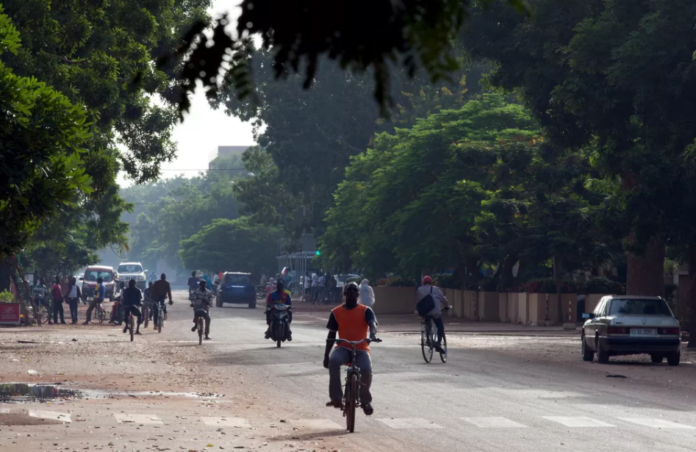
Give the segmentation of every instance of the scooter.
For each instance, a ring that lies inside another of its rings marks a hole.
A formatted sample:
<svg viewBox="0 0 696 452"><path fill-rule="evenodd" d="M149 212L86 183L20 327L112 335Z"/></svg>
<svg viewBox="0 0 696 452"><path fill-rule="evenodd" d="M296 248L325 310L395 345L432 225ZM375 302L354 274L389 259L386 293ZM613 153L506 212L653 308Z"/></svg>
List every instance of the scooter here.
<svg viewBox="0 0 696 452"><path fill-rule="evenodd" d="M271 315L271 327L270 331L271 335L271 340L276 341L277 347L281 347L281 343L288 340L290 332L290 314L291 306L277 303L270 307Z"/></svg>

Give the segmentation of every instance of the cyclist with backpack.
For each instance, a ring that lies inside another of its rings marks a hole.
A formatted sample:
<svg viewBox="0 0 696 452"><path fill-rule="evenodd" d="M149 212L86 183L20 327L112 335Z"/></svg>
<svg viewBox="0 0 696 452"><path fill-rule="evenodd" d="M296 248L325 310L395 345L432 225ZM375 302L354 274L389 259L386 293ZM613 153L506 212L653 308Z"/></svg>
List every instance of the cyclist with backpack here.
<svg viewBox="0 0 696 452"><path fill-rule="evenodd" d="M416 290L416 308L418 315L426 319L431 318L437 328L438 336L437 343L435 349L441 353L445 353L441 346L445 330L442 318L442 307L448 308L449 304L443 292L437 287L432 285L432 278L429 276L425 276L420 287Z"/></svg>

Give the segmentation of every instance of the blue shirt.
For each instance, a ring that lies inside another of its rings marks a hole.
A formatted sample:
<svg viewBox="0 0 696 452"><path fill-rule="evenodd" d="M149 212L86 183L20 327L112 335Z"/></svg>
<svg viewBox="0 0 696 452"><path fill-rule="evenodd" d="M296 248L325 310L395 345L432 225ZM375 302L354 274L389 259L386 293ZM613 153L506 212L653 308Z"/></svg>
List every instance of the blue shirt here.
<svg viewBox="0 0 696 452"><path fill-rule="evenodd" d="M97 296L96 298L101 301L103 301L105 297L105 287L103 283L99 284L97 284L98 287Z"/></svg>

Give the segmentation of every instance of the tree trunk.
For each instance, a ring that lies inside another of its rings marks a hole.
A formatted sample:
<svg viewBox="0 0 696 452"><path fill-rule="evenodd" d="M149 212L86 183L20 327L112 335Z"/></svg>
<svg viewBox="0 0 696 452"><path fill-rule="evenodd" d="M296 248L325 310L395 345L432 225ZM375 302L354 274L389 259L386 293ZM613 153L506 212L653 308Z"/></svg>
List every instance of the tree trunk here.
<svg viewBox="0 0 696 452"><path fill-rule="evenodd" d="M658 235L653 237L648 244L644 255L640 256L631 253L627 253L627 278L626 295L664 296L664 275L665 243L663 237Z"/></svg>
<svg viewBox="0 0 696 452"><path fill-rule="evenodd" d="M688 289L687 298L686 303L683 304L686 308L686 315L681 314L680 317L688 319L688 325L689 337L688 348L696 348L696 244L692 244L689 248L688 257L688 264L689 268L688 273L688 282L684 281L685 289Z"/></svg>
<svg viewBox="0 0 696 452"><path fill-rule="evenodd" d="M5 290L10 291L10 287L11 277L13 273L14 269L14 264L11 258L0 259L0 292L5 291Z"/></svg>

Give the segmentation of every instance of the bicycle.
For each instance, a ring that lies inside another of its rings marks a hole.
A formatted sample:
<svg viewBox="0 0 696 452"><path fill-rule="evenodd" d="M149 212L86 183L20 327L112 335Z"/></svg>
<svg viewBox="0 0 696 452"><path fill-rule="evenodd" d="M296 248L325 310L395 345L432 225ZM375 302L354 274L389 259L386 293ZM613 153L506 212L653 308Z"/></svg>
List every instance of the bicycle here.
<svg viewBox="0 0 696 452"><path fill-rule="evenodd" d="M335 339L336 344L344 343L351 345L351 359L346 374L346 382L343 397L343 414L346 419L346 426L348 431L353 434L355 426L355 408L360 406L360 392L361 386L360 369L357 365L356 352L358 345L366 341L368 345L372 342L380 343L381 339L373 339L367 338L359 341L349 341L342 339Z"/></svg>
<svg viewBox="0 0 696 452"><path fill-rule="evenodd" d="M149 323L150 319L151 301L145 301L143 304L142 312L143 318L143 324L144 328L148 328Z"/></svg>
<svg viewBox="0 0 696 452"><path fill-rule="evenodd" d="M430 317L421 318L421 348L423 357L426 363L430 363L432 359L438 339L438 329ZM445 334L443 333L440 355L440 358L443 363L447 363L447 343ZM443 312L447 312L449 308L443 308Z"/></svg>
<svg viewBox="0 0 696 452"><path fill-rule="evenodd" d="M164 301L160 302L155 302L157 306L156 308L157 310L157 321L155 326L157 329L158 333L161 333L163 326L164 322L164 318L163 305Z"/></svg>
<svg viewBox="0 0 696 452"><path fill-rule="evenodd" d="M204 317L198 316L196 326L197 324L197 330L199 338L199 345L202 345L203 341L205 324L205 320Z"/></svg>
<svg viewBox="0 0 696 452"><path fill-rule="evenodd" d="M96 314L100 324L104 324L102 323L107 320L108 316L108 315L106 311L102 306L102 302L98 303L96 307L97 309L97 314Z"/></svg>
<svg viewBox="0 0 696 452"><path fill-rule="evenodd" d="M129 312L127 322L127 326L130 331L130 341L133 342L134 340L134 320L132 312Z"/></svg>

